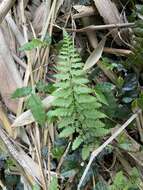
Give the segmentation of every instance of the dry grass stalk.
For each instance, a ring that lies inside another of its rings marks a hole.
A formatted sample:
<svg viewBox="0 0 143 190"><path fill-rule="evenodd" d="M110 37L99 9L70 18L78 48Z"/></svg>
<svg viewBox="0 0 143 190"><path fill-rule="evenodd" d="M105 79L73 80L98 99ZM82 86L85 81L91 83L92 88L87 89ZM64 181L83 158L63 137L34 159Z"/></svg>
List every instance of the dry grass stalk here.
<svg viewBox="0 0 143 190"><path fill-rule="evenodd" d="M71 29L67 28L66 30L68 31L75 32L85 32L95 30L101 30L110 29L119 28L134 27L135 25L135 23L123 23L119 24L121 23L115 23L117 24L112 24L100 25L94 26L96 25L92 25L79 29Z"/></svg>
<svg viewBox="0 0 143 190"><path fill-rule="evenodd" d="M97 156L102 152L104 148L108 146L113 140L117 138L117 136L121 134L124 129L134 120L138 117L138 114L142 111L140 110L139 110L131 116L116 132L115 131L113 135L112 133L112 136L105 141L101 146L92 152L91 156L87 165L82 176L78 185L78 190L80 190L82 184L85 178L88 171L91 166L92 163Z"/></svg>

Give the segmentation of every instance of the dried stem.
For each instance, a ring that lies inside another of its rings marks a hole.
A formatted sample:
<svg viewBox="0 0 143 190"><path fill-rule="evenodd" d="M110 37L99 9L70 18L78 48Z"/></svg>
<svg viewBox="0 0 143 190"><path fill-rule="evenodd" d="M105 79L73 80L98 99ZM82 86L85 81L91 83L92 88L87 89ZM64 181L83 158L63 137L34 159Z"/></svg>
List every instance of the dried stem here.
<svg viewBox="0 0 143 190"><path fill-rule="evenodd" d="M66 156L69 150L71 143L70 141L66 149L59 162L57 169L56 168L56 173L60 174L59 173L59 171L61 167Z"/></svg>
<svg viewBox="0 0 143 190"><path fill-rule="evenodd" d="M86 32L92 30L103 30L108 29L121 28L130 27L134 27L135 25L135 23L122 23L120 24L114 24L100 25L96 26L94 25L90 25L90 26L79 29L72 29L66 28L67 31L74 32Z"/></svg>
<svg viewBox="0 0 143 190"><path fill-rule="evenodd" d="M109 138L98 148L92 152L90 159L82 176L78 185L78 190L80 190L80 188L83 182L90 167L92 163L95 158L96 157L100 154L98 153L101 153L105 147L109 145L121 132L122 134L122 132L132 121L138 117L138 114L142 111L140 110L139 110L131 116L116 132L115 130L115 133Z"/></svg>

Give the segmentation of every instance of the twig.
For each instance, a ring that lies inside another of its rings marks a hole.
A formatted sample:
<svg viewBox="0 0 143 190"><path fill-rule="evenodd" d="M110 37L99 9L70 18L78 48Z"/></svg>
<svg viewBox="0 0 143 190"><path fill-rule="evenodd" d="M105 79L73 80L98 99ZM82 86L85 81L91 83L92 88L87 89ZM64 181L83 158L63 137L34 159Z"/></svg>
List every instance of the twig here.
<svg viewBox="0 0 143 190"><path fill-rule="evenodd" d="M30 134L32 139L35 146L36 153L39 165L39 169L41 174L42 182L43 190L47 190L47 186L45 174L43 169L42 164L41 156L39 147L35 137L34 136L32 131L30 127Z"/></svg>
<svg viewBox="0 0 143 190"><path fill-rule="evenodd" d="M66 28L67 31L74 32L86 32L92 30L100 30L109 29L118 28L133 27L135 26L135 23L121 23L117 24L113 24L101 25L96 26L94 25L90 25L90 26L79 29L74 29Z"/></svg>
<svg viewBox="0 0 143 190"><path fill-rule="evenodd" d="M51 144L50 137L48 134L48 188L50 186L51 180L50 170L51 168Z"/></svg>
<svg viewBox="0 0 143 190"><path fill-rule="evenodd" d="M15 61L25 70L27 66L25 62L20 59L15 53L11 51L11 53Z"/></svg>
<svg viewBox="0 0 143 190"><path fill-rule="evenodd" d="M130 50L125 49L121 49L111 48L105 47L103 50L103 52L117 55L124 56L129 56L127 55L134 53Z"/></svg>
<svg viewBox="0 0 143 190"><path fill-rule="evenodd" d="M25 10L24 5L24 0L21 0L20 3L21 19L23 24L24 25L22 25L24 37L25 41L28 42L28 31L27 33L28 30L26 20L25 14L24 10L25 12L24 8Z"/></svg>
<svg viewBox="0 0 143 190"><path fill-rule="evenodd" d="M69 150L71 143L70 141L64 153L61 158L57 167L56 172L57 173L59 174L60 169L67 154Z"/></svg>
<svg viewBox="0 0 143 190"><path fill-rule="evenodd" d="M3 0L0 4L0 24L1 24L6 15L12 7L16 0Z"/></svg>
<svg viewBox="0 0 143 190"><path fill-rule="evenodd" d="M109 145L124 129L135 119L136 119L138 115L141 111L142 110L139 110L131 116L116 132L109 138L98 148L92 152L90 159L82 176L78 185L78 188L76 189L80 190L80 188L83 182L90 167L92 163L95 158L96 157L100 154L98 153L101 153L105 147Z"/></svg>

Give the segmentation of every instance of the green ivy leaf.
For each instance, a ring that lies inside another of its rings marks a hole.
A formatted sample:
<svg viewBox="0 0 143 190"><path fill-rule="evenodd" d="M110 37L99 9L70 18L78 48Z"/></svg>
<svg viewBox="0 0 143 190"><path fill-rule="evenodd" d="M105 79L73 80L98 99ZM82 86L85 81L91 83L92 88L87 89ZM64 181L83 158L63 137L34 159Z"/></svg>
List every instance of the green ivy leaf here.
<svg viewBox="0 0 143 190"><path fill-rule="evenodd" d="M46 113L42 104L42 102L39 97L35 94L31 94L31 95L28 100L27 104L29 108L30 108L33 115L33 116L38 123L42 126L45 124L46 118Z"/></svg>
<svg viewBox="0 0 143 190"><path fill-rule="evenodd" d="M15 99L15 98L19 98L27 96L31 94L32 92L32 88L30 87L24 87L20 88L16 89L16 90L12 95L11 97Z"/></svg>
<svg viewBox="0 0 143 190"><path fill-rule="evenodd" d="M38 39L31 39L33 40L29 42L24 44L21 48L18 49L21 51L29 51L39 47L46 46L47 46L47 43Z"/></svg>
<svg viewBox="0 0 143 190"><path fill-rule="evenodd" d="M72 150L74 150L78 148L81 144L83 141L83 137L82 139L79 135L74 141L72 145Z"/></svg>

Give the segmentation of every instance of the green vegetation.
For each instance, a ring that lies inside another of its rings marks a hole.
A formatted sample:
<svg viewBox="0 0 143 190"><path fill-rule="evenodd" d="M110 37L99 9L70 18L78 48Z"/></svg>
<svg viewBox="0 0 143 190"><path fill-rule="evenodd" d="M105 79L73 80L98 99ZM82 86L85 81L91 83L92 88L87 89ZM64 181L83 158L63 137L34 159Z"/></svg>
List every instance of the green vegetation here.
<svg viewBox="0 0 143 190"><path fill-rule="evenodd" d="M64 33L64 38L63 43L58 60L58 64L56 68L57 68L58 72L55 76L58 81L53 85L58 89L52 94L56 98L52 105L56 108L53 110L48 112L48 116L50 119L54 117L58 118L58 127L61 131L59 136L63 138L70 137L73 135L75 136L73 141L72 148L73 150L77 149L82 144L82 158L85 160L89 155L90 151L96 147L100 143L100 138L107 134L108 130L106 129L104 123L100 120L106 117L104 113L100 111L101 105L98 101L96 97L92 95L93 91L87 84L89 81L87 78L86 74L83 70L83 64L81 59L79 55L75 49L72 41L67 33Z"/></svg>
<svg viewBox="0 0 143 190"><path fill-rule="evenodd" d="M1 96L0 117L0 190L122 190L143 190L143 175L142 171L143 159L143 6L141 0L124 0L108 1L88 0L65 0L43 1L37 0L35 1L26 1L20 5L15 1L14 7L4 23L0 32L0 36L6 35L7 39L0 41L0 47L10 46L11 60L16 65L9 75L11 80L3 78L0 82L0 92ZM10 56L1 55L4 48L0 48L0 57L3 65L0 61L0 78L5 76L12 67L6 59ZM18 23L17 27L18 31L13 31L15 27L11 23ZM23 14L16 17L19 7ZM6 45L11 38L13 39L12 43ZM14 22L8 20L10 14ZM19 75L22 82L17 81ZM4 27L8 22L8 29ZM6 44L2 44L5 40Z"/></svg>

